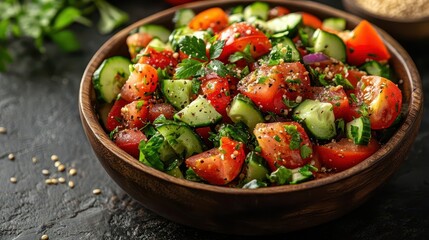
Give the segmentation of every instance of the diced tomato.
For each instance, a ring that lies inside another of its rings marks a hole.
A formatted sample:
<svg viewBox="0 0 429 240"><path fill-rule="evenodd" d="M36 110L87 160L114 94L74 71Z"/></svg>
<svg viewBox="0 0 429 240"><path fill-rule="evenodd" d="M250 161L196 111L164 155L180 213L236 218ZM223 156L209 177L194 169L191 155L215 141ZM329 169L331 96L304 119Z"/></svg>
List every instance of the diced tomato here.
<svg viewBox="0 0 429 240"><path fill-rule="evenodd" d="M139 157L139 150L138 146L141 141L146 141L147 139L145 135L140 131L138 129L134 128L135 129L124 129L115 134L113 140L117 146L125 151L134 157L138 159Z"/></svg>
<svg viewBox="0 0 429 240"><path fill-rule="evenodd" d="M126 126L130 128L141 128L146 124L148 116L148 110L149 106L147 101L143 100L138 100L130 103L124 106L121 110L121 114L124 120Z"/></svg>
<svg viewBox="0 0 429 240"><path fill-rule="evenodd" d="M226 27L228 26L228 15L220 8L211 8L206 10L205 10L196 15L189 23L189 27L194 30L206 30L210 28L211 29L216 33L222 30Z"/></svg>
<svg viewBox="0 0 429 240"><path fill-rule="evenodd" d="M345 92L342 86L331 86L327 87L311 87L311 94L310 99L318 100L321 102L327 102L332 104L335 117L337 119L346 117L350 110L350 106L349 101Z"/></svg>
<svg viewBox="0 0 429 240"><path fill-rule="evenodd" d="M147 64L157 69L158 68L164 69L168 67L173 68L175 68L178 63L178 59L174 57L174 52L170 50L165 49L161 51L157 51L157 50L151 47L146 47L145 52L144 50L143 55L138 61L139 63L143 64Z"/></svg>
<svg viewBox="0 0 429 240"><path fill-rule="evenodd" d="M128 36L126 41L128 46L129 52L131 56L132 59L134 59L138 53L146 47L153 38L152 36L147 33L139 32L140 33L135 33Z"/></svg>
<svg viewBox="0 0 429 240"><path fill-rule="evenodd" d="M352 140L344 138L337 142L333 142L323 145L318 146L314 146L315 152L317 152L322 165L330 169L337 171L342 171L346 169L350 168L356 165L372 155L380 148L380 144L374 139L371 139L369 145L358 145L354 144Z"/></svg>
<svg viewBox="0 0 429 240"><path fill-rule="evenodd" d="M245 50L246 46L250 45L250 52L253 58L256 59L261 56L269 52L271 47L271 44L267 36L256 28L244 22L235 23L230 26L218 34L218 40L225 41L225 45L221 54L219 57L219 60L227 62L230 55L235 52L242 52Z"/></svg>
<svg viewBox="0 0 429 240"><path fill-rule="evenodd" d="M283 16L290 13L290 10L284 7L281 6L277 6L271 9L270 10L268 15L269 19L272 19L278 17Z"/></svg>
<svg viewBox="0 0 429 240"><path fill-rule="evenodd" d="M106 129L111 132L112 131L117 127L123 126L121 111L122 107L123 107L129 103L129 102L121 98L117 99L119 100L116 100L109 113L108 114L106 124Z"/></svg>
<svg viewBox="0 0 429 240"><path fill-rule="evenodd" d="M158 79L157 70L153 67L147 64L138 63L134 65L134 71L131 72L129 78L124 85L121 90L121 97L130 102L141 99L150 99L151 95L156 89L158 83Z"/></svg>
<svg viewBox="0 0 429 240"><path fill-rule="evenodd" d="M355 28L352 32L351 37L346 41L347 53L347 62L353 65L358 66L364 63L368 60L386 61L390 59L390 54L387 49L383 41L373 26L366 20L362 20Z"/></svg>
<svg viewBox="0 0 429 240"><path fill-rule="evenodd" d="M259 123L255 126L254 133L261 149L261 156L265 158L272 171L276 170L280 166L284 166L291 169L303 166L310 161L312 157L311 154L303 158L301 155L301 149L304 145L311 149L312 147L311 141L303 128L299 123L293 122L276 122L272 123ZM293 134L287 133L286 128L296 129L294 130L289 130Z"/></svg>
<svg viewBox="0 0 429 240"><path fill-rule="evenodd" d="M229 87L228 80L219 76L215 74L211 74L206 76L202 80L201 89L203 93L207 98L210 102L213 107L223 116L227 116L226 109L231 100L231 97L229 91Z"/></svg>
<svg viewBox="0 0 429 240"><path fill-rule="evenodd" d="M151 123L152 122L161 115L165 115L163 116L167 119L173 119L173 117L176 111L174 107L170 104L166 103L157 103L149 106L148 115L148 119Z"/></svg>
<svg viewBox="0 0 429 240"><path fill-rule="evenodd" d="M192 156L185 161L187 166L193 169L197 175L209 183L216 185L224 185L230 182L237 177L241 170L245 157L244 144L233 140L227 137L222 137L220 141L221 143L219 148L215 148L199 154Z"/></svg>
<svg viewBox="0 0 429 240"><path fill-rule="evenodd" d="M289 106L285 105L284 100L294 102L299 98L303 99L307 95L310 88L310 81L305 67L301 63L297 62L295 63L284 63L274 66L263 65L245 77L239 82L238 87L239 91L248 97L259 107L264 111L270 111L278 114L282 113L286 110L290 110Z"/></svg>
<svg viewBox="0 0 429 240"><path fill-rule="evenodd" d="M322 22L319 18L312 14L305 12L299 12L302 16L303 20L303 24L306 26L313 27L311 28L317 29L322 27Z"/></svg>
<svg viewBox="0 0 429 240"><path fill-rule="evenodd" d="M356 95L359 101L365 103L368 109L372 129L382 129L387 128L392 125L392 124L401 112L402 102L402 94L398 86L391 81L385 78L377 76L363 76L358 84L356 90Z"/></svg>

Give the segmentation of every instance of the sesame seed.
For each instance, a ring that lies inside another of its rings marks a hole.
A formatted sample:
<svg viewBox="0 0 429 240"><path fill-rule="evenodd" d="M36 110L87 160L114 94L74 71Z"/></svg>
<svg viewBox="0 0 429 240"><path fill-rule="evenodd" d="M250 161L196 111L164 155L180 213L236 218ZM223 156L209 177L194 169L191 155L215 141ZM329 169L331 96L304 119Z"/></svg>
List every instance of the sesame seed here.
<svg viewBox="0 0 429 240"><path fill-rule="evenodd" d="M60 165L59 165L57 169L58 169L59 172L63 172L65 170L65 166L62 164Z"/></svg>
<svg viewBox="0 0 429 240"><path fill-rule="evenodd" d="M38 159L36 157L32 157L32 161L33 163L37 163Z"/></svg>
<svg viewBox="0 0 429 240"><path fill-rule="evenodd" d="M54 178L51 179L52 184L55 184L55 186L58 182L58 180Z"/></svg>
<svg viewBox="0 0 429 240"><path fill-rule="evenodd" d="M49 170L45 169L43 169L42 172L42 174L46 176L50 174Z"/></svg>
<svg viewBox="0 0 429 240"><path fill-rule="evenodd" d="M59 167L61 164L61 162L60 161L56 161L54 164L55 167Z"/></svg>
<svg viewBox="0 0 429 240"><path fill-rule="evenodd" d="M11 177L10 180L11 183L16 183L17 182L17 178L15 177Z"/></svg>
<svg viewBox="0 0 429 240"><path fill-rule="evenodd" d="M65 183L65 178L64 177L60 177L59 179L58 177L58 182L61 183Z"/></svg>
<svg viewBox="0 0 429 240"><path fill-rule="evenodd" d="M94 195L98 195L101 194L101 190L99 189L95 189L92 191Z"/></svg>
<svg viewBox="0 0 429 240"><path fill-rule="evenodd" d="M76 169L72 168L69 170L69 175L73 176L77 174L77 173Z"/></svg>
<svg viewBox="0 0 429 240"><path fill-rule="evenodd" d="M58 161L59 159L60 158L56 155L52 155L51 158L52 161Z"/></svg>
<svg viewBox="0 0 429 240"><path fill-rule="evenodd" d="M45 182L45 184L50 185L52 184L52 179L46 179Z"/></svg>
<svg viewBox="0 0 429 240"><path fill-rule="evenodd" d="M7 129L4 127L0 127L0 134L6 134L7 133Z"/></svg>
<svg viewBox="0 0 429 240"><path fill-rule="evenodd" d="M44 234L45 235L42 235L40 239L43 240L48 240L49 239L48 235Z"/></svg>
<svg viewBox="0 0 429 240"><path fill-rule="evenodd" d="M12 160L16 159L15 158L14 154L10 153L8 156L8 159L12 161Z"/></svg>
<svg viewBox="0 0 429 240"><path fill-rule="evenodd" d="M69 187L73 189L75 185L73 181L69 181L68 184Z"/></svg>

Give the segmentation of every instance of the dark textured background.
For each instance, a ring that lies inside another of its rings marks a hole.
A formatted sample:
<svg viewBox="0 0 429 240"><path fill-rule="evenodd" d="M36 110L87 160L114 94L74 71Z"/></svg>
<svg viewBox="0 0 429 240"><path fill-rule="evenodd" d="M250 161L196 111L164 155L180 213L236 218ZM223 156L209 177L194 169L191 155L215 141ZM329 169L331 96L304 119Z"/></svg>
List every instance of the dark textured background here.
<svg viewBox="0 0 429 240"><path fill-rule="evenodd" d="M95 30L78 26L74 27L84 48L81 52L69 55L61 53L53 46L48 44L47 55L40 56L27 42L16 42L11 46L15 60L7 73L0 73L0 126L7 127L8 133L0 136L0 239L38 239L43 234L48 234L51 239L215 239L231 237L197 230L170 222L143 208L119 188L108 176L95 157L81 127L77 102L80 79L86 65L93 54L109 36L101 36ZM285 234L274 238L357 239L429 239L429 160L429 144L426 140L429 134L428 98L426 98L424 117L420 133L407 159L396 174L366 203L346 216L327 224L299 232ZM429 60L425 53L427 49L427 43L402 43L408 51L417 65L421 75L425 93L429 94ZM130 13L132 22L168 7L168 5L159 1L128 1L120 7ZM40 172L46 168L54 174L76 181L75 189L69 189L66 184L47 186L44 182L45 176ZM51 154L57 154L68 169L74 165L78 171L78 175L71 177L64 173L57 173L50 158ZM341 8L340 1L325 1L330 5ZM96 196L92 194L93 188L100 188L103 194ZM8 179L15 175L19 181L13 185ZM16 158L13 162L6 157L10 153L14 153ZM31 160L33 156L40 160L34 165ZM247 237L233 237L237 239L250 239Z"/></svg>

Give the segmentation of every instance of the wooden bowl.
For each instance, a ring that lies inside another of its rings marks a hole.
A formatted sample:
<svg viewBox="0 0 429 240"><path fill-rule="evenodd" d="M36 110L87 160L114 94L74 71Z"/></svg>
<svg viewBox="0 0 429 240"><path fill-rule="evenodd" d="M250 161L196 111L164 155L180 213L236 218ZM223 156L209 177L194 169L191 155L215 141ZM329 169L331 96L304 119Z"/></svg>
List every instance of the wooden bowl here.
<svg viewBox="0 0 429 240"><path fill-rule="evenodd" d="M346 10L369 21L374 24L388 32L392 36L399 40L408 41L416 41L429 40L429 16L422 17L416 18L409 18L389 17L376 14L367 10L361 6L354 0L342 0L343 5Z"/></svg>
<svg viewBox="0 0 429 240"><path fill-rule="evenodd" d="M260 235L291 231L311 227L342 216L363 203L381 185L385 182L400 165L406 156L417 134L422 116L422 87L419 75L411 58L397 42L385 33L380 31L392 56L391 64L402 81L403 97L405 112L405 120L393 137L377 152L371 157L354 167L329 177L300 184L256 189L252 190L222 187L193 182L173 177L142 164L115 145L109 138L99 121L95 107L96 98L91 79L94 72L104 59L116 55L128 56L125 40L131 30L143 24L150 23L161 24L169 26L174 13L179 8L175 7L161 12L136 22L118 33L105 43L90 61L84 73L80 87L79 106L83 128L99 160L108 173L127 193L140 202L145 207L166 218L179 223L201 229L231 234ZM282 5L293 11L304 11L312 13L322 18L333 16L347 18L349 28L354 27L360 19L344 12L314 2L302 1L269 0L271 6ZM247 4L253 1L236 1L227 2L215 1L196 2L183 6L198 11L211 7L218 6L226 8L240 4Z"/></svg>

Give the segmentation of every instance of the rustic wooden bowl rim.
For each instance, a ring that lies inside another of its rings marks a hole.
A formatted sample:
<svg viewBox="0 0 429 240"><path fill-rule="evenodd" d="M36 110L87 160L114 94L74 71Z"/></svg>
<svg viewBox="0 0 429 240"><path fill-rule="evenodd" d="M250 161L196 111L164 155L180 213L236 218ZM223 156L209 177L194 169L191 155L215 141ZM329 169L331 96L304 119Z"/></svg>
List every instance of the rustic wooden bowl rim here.
<svg viewBox="0 0 429 240"><path fill-rule="evenodd" d="M108 135L104 130L99 121L91 100L92 84L91 78L93 73L115 44L119 36L126 35L133 29L143 24L152 22L159 18L171 15L179 8L196 8L217 6L221 7L225 4L240 4L249 3L250 1L242 0L224 1L213 0L207 1L195 2L170 8L140 20L130 25L116 34L106 42L102 46L95 54L90 61L86 68L81 81L79 96L79 107L83 121L87 123L90 129L97 139L107 147L114 155L123 160L124 164L128 165L163 181L166 181L178 186L212 192L227 194L240 194L249 195L272 194L301 191L319 187L353 177L357 174L370 168L376 163L382 159L394 148L406 140L406 136L411 130L416 122L416 117L422 109L422 98L423 100L421 81L416 67L410 56L395 40L382 30L377 29L385 40L388 48L392 55L399 57L401 64L405 66L406 74L410 79L410 83L412 91L406 117L403 123L390 140L378 151L366 160L351 168L328 177L295 185L274 186L265 188L253 189L230 188L194 182L174 177L145 165L141 163L118 147L110 140ZM334 8L314 2L302 1L266 0L264 1L276 5L286 5L319 9L325 13L345 18L349 21L358 22L360 18Z"/></svg>

